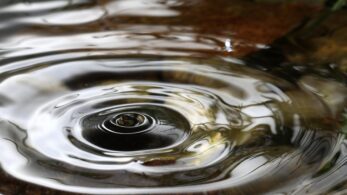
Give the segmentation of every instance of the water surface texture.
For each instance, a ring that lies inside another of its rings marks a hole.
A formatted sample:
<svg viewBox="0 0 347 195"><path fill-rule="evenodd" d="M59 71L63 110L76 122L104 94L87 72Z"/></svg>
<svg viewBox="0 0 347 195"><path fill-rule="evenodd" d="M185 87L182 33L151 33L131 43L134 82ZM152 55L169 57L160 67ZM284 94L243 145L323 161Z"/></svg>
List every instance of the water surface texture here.
<svg viewBox="0 0 347 195"><path fill-rule="evenodd" d="M106 1L73 0L69 1L0 1L0 162L2 170L0 178L0 194L38 194L44 190L53 193L57 190L91 194L147 194L212 192L218 194L244 194L267 193L309 194L344 192L347 175L344 133L347 126L344 116L347 97L346 79L347 63L347 28L346 9L335 10L333 2L290 1L211 0L128 0Z"/></svg>

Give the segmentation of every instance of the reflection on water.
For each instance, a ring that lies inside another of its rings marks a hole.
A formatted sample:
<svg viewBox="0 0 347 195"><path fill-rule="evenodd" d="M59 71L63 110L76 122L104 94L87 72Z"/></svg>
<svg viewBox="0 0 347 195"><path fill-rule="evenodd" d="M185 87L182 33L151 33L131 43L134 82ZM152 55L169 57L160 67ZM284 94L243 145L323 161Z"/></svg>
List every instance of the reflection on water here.
<svg viewBox="0 0 347 195"><path fill-rule="evenodd" d="M196 0L192 1L172 0L128 0L106 1L71 0L67 1L2 1L0 9L0 128L0 161L3 172L0 177L4 184L0 184L0 193L42 193L43 188L35 188L33 184L71 192L101 194L148 193L189 193L215 191L228 194L281 193L311 194L332 191L343 191L347 170L345 166L345 142L343 132L343 117L347 91L345 85L346 29L345 10L338 11L310 32L309 36L297 30L303 22L316 17L326 10L321 3L303 2L279 3L232 0Z"/></svg>

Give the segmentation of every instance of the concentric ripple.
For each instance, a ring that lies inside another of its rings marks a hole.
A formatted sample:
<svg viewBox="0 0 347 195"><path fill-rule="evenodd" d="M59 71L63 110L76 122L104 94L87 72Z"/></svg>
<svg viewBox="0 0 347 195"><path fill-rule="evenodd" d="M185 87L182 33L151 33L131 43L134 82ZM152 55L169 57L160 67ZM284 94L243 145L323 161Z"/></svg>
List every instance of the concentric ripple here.
<svg viewBox="0 0 347 195"><path fill-rule="evenodd" d="M89 193L140 193L189 192L220 189L239 190L246 192L267 190L274 187L264 183L276 183L278 188L294 186L299 182L310 177L331 158L340 139L333 122L321 119L330 117L330 113L323 102L310 92L288 82L257 71L218 59L160 57L144 55L139 57L94 58L59 60L48 65L38 64L26 68L9 70L0 87L1 92L11 89L12 93L2 97L10 101L1 107L2 118L1 127L1 148L6 152L0 159L6 171L23 180L64 190ZM68 74L55 74L58 72L65 72Z"/></svg>
<svg viewBox="0 0 347 195"><path fill-rule="evenodd" d="M305 75L308 71L295 78L280 78L287 73L272 75L256 63L251 65L246 57L252 52L263 51L269 48L269 44L299 24L301 19L320 10L318 4L314 6L297 3L257 3L252 1L224 0L173 1L141 0L96 1L92 0L61 1L9 1L0 2L0 97L0 165L4 172L19 180L58 190L88 194L151 194L226 191L226 194L292 193L301 192L319 193L313 187L333 177L324 173L338 156L343 138L341 134L339 117L347 100L345 86L321 78L319 74ZM319 188L328 189L335 185L330 184Z"/></svg>

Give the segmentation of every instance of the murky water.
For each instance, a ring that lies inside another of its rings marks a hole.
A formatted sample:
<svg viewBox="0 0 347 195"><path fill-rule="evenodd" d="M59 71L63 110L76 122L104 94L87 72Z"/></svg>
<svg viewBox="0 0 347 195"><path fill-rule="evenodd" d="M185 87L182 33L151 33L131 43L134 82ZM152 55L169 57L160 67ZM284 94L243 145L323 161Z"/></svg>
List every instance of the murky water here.
<svg viewBox="0 0 347 195"><path fill-rule="evenodd" d="M1 152L0 161L4 174L0 178L5 181L11 177L36 185L72 192L101 194L186 193L213 191L217 193L234 194L276 193L311 194L330 192L344 192L347 174L343 116L347 98L345 71L347 66L347 28L346 9L337 11L324 21L307 30L303 22L318 18L329 9L320 3L305 2L277 3L236 0L196 0L192 1L174 0L128 0L106 1L71 0L67 1L2 1L0 9L0 146ZM0 193L15 193L15 188L5 182Z"/></svg>

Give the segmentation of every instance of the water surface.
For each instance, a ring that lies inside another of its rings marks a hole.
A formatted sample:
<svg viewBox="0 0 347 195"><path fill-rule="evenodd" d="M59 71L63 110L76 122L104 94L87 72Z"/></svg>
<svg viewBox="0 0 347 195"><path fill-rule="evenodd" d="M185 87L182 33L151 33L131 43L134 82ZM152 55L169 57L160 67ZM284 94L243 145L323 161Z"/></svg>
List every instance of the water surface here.
<svg viewBox="0 0 347 195"><path fill-rule="evenodd" d="M308 24L330 10L329 6L307 1L283 2L227 0L162 1L158 0L133 0L99 1L76 0L72 1L3 1L0 5L0 99L0 162L2 170L0 193L39 193L49 188L52 193L56 190L93 194L128 194L197 193L209 191L224 194L280 193L297 194L313 194L329 192L343 192L347 171L345 164L344 115L347 95L346 80L346 9L338 10L311 28Z"/></svg>

